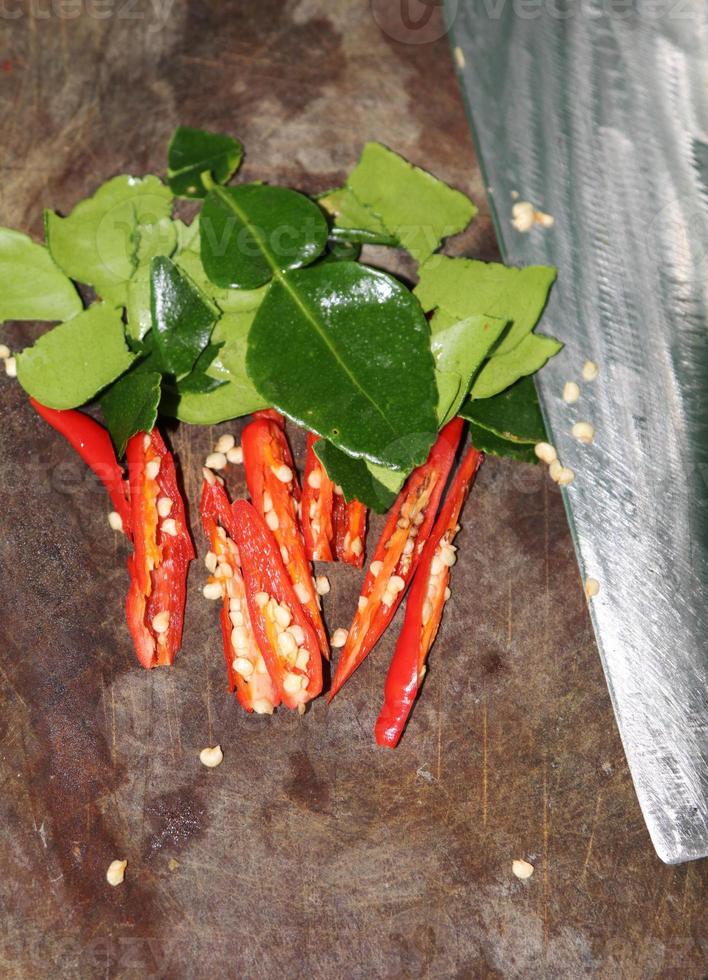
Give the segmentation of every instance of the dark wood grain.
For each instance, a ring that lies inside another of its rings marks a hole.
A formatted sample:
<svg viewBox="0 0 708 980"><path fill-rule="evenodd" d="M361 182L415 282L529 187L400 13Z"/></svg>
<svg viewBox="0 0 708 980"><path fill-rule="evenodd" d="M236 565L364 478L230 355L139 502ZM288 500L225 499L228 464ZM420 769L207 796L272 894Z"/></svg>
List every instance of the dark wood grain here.
<svg viewBox="0 0 708 980"><path fill-rule="evenodd" d="M305 716L246 717L227 694L215 609L200 597L204 568L192 570L185 646L174 669L143 672L135 663L122 617L127 547L106 525L107 501L65 444L32 414L16 382L1 381L0 471L3 646L0 651L1 902L0 974L5 977L564 977L702 977L707 965L706 864L667 868L653 854L632 788L589 624L560 496L537 469L488 460L466 509L452 600L410 728L395 754L375 747L372 737L393 630L329 709L319 700ZM142 4L19 4L0 14L3 138L0 222L40 234L42 206L67 209L113 173L163 172L167 137L178 121L229 130L246 142L245 174L319 192L341 180L367 138L378 138L471 194L482 213L452 251L492 258L495 250L480 178L442 31L436 19L400 43L400 5L324 0ZM170 435L193 503L202 460L220 431L238 431L238 425L177 430ZM360 576L335 566L324 612L331 628L348 624ZM105 868L115 856L129 859L126 883L113 890L105 883ZM224 747L225 763L209 772L197 761L200 748L218 742ZM510 873L515 856L532 861L536 873L524 883ZM26 324L6 331L15 348L34 335ZM228 476L232 493L244 491L236 470Z"/></svg>

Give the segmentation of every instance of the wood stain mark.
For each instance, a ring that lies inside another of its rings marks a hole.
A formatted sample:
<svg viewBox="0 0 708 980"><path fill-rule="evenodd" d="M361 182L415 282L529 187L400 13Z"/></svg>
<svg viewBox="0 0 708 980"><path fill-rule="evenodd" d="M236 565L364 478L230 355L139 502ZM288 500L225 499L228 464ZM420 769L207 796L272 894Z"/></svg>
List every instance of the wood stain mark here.
<svg viewBox="0 0 708 980"><path fill-rule="evenodd" d="M595 806L590 835L588 842L580 880L582 884L585 879L591 858L593 845L598 819L600 807L602 799L602 792L600 791L597 796Z"/></svg>

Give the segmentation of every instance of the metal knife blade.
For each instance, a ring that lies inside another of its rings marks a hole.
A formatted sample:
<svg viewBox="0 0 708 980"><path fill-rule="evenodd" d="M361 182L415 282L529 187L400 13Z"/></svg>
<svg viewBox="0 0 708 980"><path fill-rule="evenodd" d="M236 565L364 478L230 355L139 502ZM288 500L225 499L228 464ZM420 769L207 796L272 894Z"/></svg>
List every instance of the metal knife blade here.
<svg viewBox="0 0 708 980"><path fill-rule="evenodd" d="M708 33L708 9L702 0L616 3L611 0L445 0L447 22L504 256L511 264L550 263L560 272L541 327L567 344L538 377L541 401L560 459L577 473L564 495L581 571L602 584L590 609L618 725L648 829L659 857L668 864L708 856L708 90L704 40ZM554 217L555 226L520 233L511 225L512 191ZM573 421L590 420L597 429L593 445L583 447L569 435ZM571 407L561 397L568 379L581 381L581 399ZM583 384L579 374L586 358L599 364L599 378Z"/></svg>

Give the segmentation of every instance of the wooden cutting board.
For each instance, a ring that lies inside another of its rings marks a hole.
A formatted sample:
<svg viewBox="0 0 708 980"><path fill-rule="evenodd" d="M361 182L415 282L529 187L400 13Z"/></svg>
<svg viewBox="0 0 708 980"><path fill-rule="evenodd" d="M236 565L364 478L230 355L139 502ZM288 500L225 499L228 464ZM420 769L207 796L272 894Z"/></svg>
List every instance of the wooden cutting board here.
<svg viewBox="0 0 708 980"><path fill-rule="evenodd" d="M17 383L0 379L0 468L3 643L0 648L1 903L0 971L4 977L520 977L701 977L706 973L706 865L665 868L653 854L632 789L596 652L559 493L537 468L493 460L486 462L465 512L451 602L409 730L395 753L375 747L372 732L396 631L392 630L329 709L320 699L303 718L280 711L271 718L247 718L227 693L216 610L199 595L206 576L200 562L193 566L184 648L173 670L142 671L136 665L123 619L127 546L105 523L109 504L70 449L32 413ZM39 236L44 205L66 210L116 172L164 172L166 139L178 122L231 131L246 143L245 175L319 192L341 181L366 139L377 138L469 193L482 209L472 228L451 250L489 259L496 255L481 184L441 25L433 9L374 4L309 0L300 2L129 4L122 0L70 17L71 7L24 8L2 23L3 136L2 222ZM198 546L205 548L194 514L201 463L219 433L241 428L227 425L206 429L179 427L168 434L184 474ZM361 575L334 565L324 611L330 628L349 625ZM126 882L114 890L105 883L105 867L116 857L129 859ZM209 772L197 761L200 748L218 742L225 751L223 766ZM536 866L532 878L519 882L510 871L517 856ZM24 325L7 331L16 349L35 336L35 327ZM228 489L243 493L242 474L234 468Z"/></svg>

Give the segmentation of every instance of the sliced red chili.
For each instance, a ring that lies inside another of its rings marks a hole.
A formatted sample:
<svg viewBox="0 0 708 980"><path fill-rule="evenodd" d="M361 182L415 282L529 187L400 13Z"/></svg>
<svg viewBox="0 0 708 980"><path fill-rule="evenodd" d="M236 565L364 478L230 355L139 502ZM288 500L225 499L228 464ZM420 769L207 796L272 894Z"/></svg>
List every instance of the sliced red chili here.
<svg viewBox="0 0 708 980"><path fill-rule="evenodd" d="M455 550L452 542L459 528L458 520L465 501L484 456L472 447L465 455L421 556L408 597L404 622L386 678L384 693L384 703L375 726L376 743L394 748L400 739L426 671L426 659L437 634L445 605L449 595L450 567L455 563Z"/></svg>
<svg viewBox="0 0 708 980"><path fill-rule="evenodd" d="M105 428L89 416L77 410L57 410L49 408L30 397L30 402L37 412L57 431L64 436L103 483L107 490L114 508L121 518L124 532L130 536L130 511L128 485L122 469L118 463L110 436Z"/></svg>
<svg viewBox="0 0 708 980"><path fill-rule="evenodd" d="M210 587L220 589L222 597L221 622L223 645L230 691L235 691L240 703L247 711L270 715L280 702L280 696L269 674L250 621L245 584L241 572L238 548L235 543L234 518L230 503L223 486L214 478L204 480L200 505L200 513L204 530L210 542Z"/></svg>
<svg viewBox="0 0 708 980"><path fill-rule="evenodd" d="M442 429L425 463L412 472L394 504L366 574L357 610L336 669L327 700L331 700L376 644L391 621L413 576L434 521L441 495L454 460L463 424L463 419L455 418Z"/></svg>
<svg viewBox="0 0 708 980"><path fill-rule="evenodd" d="M127 601L127 618L139 661L146 668L171 664L181 643L186 592L186 581L189 563L195 556L172 456L159 433L155 428L150 435L139 433L129 440L126 454L129 473L131 512L130 521L135 551L128 563L131 580Z"/></svg>
<svg viewBox="0 0 708 980"><path fill-rule="evenodd" d="M367 509L365 505L356 500L347 502L341 492L334 492L333 516L335 549L337 559L360 568L364 565L367 516Z"/></svg>
<svg viewBox="0 0 708 980"><path fill-rule="evenodd" d="M305 703L318 695L322 688L322 666L318 640L303 606L299 600L279 552L274 536L254 507L245 500L236 500L232 506L234 539L238 548L251 623L270 676L282 700L288 707L303 710Z"/></svg>
<svg viewBox="0 0 708 980"><path fill-rule="evenodd" d="M313 580L312 567L306 555L305 544L298 515L301 494L290 449L283 428L270 417L259 417L250 422L243 431L241 440L247 484L253 504L272 532L297 595L317 636L321 651L325 657L329 656L328 641L320 613L320 603Z"/></svg>
<svg viewBox="0 0 708 980"><path fill-rule="evenodd" d="M334 534L333 523L333 506L334 486L314 451L314 446L320 437L308 432L306 458L300 507L302 527L307 559L312 560L333 561L332 542Z"/></svg>

